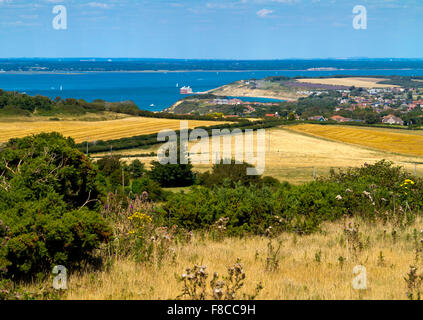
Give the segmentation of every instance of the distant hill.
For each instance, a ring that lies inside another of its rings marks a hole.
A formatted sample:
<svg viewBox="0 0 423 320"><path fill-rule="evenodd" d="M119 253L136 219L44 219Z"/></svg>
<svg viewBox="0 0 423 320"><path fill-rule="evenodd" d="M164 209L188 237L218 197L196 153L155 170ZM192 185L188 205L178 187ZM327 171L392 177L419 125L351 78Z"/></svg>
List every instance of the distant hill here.
<svg viewBox="0 0 423 320"><path fill-rule="evenodd" d="M59 97L53 100L47 97L41 96L40 95L32 96L15 92L4 91L0 89L0 116L30 116L34 115L41 116L72 115L81 115L89 113L100 113L105 111L126 114L137 115L140 111L136 105L130 101L112 103L101 100L96 100L90 103L82 99L63 99Z"/></svg>

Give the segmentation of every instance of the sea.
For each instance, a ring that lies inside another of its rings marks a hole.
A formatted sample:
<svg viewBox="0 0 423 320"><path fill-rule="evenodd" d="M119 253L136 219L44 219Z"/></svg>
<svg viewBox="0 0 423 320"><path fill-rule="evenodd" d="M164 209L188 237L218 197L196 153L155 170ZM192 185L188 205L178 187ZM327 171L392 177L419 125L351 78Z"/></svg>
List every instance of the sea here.
<svg viewBox="0 0 423 320"><path fill-rule="evenodd" d="M338 75L367 76L388 76L392 75L409 76L423 76L423 69L385 69L381 70L369 69L355 69L353 70L311 70L247 71L197 71L169 72L165 71L145 72L52 72L45 73L33 72L0 72L0 89L11 91L16 91L30 95L41 95L53 98L57 97L83 99L89 102L98 99L113 102L132 100L140 109L152 111L160 111L170 106L187 95L180 95L181 86L191 86L194 92L202 92L222 86L239 80L254 79L259 79L270 76L285 76L289 77L302 76L313 77ZM246 101L256 101L260 102L277 101L273 99L253 98L245 98Z"/></svg>

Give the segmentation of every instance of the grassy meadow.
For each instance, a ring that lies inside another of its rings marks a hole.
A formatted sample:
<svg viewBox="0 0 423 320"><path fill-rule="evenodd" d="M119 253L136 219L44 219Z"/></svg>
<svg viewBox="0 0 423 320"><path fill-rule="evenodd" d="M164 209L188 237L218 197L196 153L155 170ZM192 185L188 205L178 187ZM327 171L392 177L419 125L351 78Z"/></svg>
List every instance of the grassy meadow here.
<svg viewBox="0 0 423 320"><path fill-rule="evenodd" d="M258 283L262 283L263 289L256 299L284 300L333 299L351 300L358 299L407 299L407 284L404 279L415 261L415 250L413 238L416 229L420 238L423 222L419 220L413 225L403 229L390 225L361 223L359 239L364 248L355 255L353 250L348 250L343 222L329 223L324 224L320 232L304 236L285 233L273 239L264 237L226 238L221 241L212 240L209 234L196 233L190 242L173 246L174 255L163 262L161 266L154 264L139 264L128 258L116 259L104 270L72 274L69 279L67 293L61 298L74 300L123 299L174 299L181 294L183 286L176 278L184 273L187 267L192 267L196 264L207 267L210 279L214 272L224 275L227 268L240 259L246 275L245 287L240 291L240 295L253 293ZM357 275L353 275L353 268L358 265L365 266L367 273L367 290L361 291L353 289L352 282ZM276 249L280 246L280 250L276 257L269 252L269 242ZM30 291L36 291L40 283L25 286ZM269 270L268 259L273 266ZM416 266L421 270L423 263Z"/></svg>

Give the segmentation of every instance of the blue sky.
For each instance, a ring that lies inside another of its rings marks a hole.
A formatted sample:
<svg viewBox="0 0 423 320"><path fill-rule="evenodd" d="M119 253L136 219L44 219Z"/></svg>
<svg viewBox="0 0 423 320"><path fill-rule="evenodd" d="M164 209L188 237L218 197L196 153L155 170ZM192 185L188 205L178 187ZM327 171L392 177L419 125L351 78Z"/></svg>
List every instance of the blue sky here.
<svg viewBox="0 0 423 320"><path fill-rule="evenodd" d="M91 1L71 0L0 0L0 57L127 57L150 58L271 59L306 58L384 57L407 58L423 58L423 1L419 0L229 0L98 0ZM52 27L53 9L57 5L64 5L67 9L68 30L56 30ZM366 31L353 29L353 8L356 4L366 6L368 18Z"/></svg>

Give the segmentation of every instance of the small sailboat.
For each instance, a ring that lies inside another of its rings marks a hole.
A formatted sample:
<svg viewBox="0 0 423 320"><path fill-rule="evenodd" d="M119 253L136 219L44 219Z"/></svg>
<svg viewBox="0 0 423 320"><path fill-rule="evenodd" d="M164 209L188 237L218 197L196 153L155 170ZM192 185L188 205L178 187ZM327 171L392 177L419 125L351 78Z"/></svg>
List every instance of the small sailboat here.
<svg viewBox="0 0 423 320"><path fill-rule="evenodd" d="M155 105L153 104L151 104L150 107L155 107Z"/></svg>
<svg viewBox="0 0 423 320"><path fill-rule="evenodd" d="M60 91L63 91L63 87L64 86L60 85Z"/></svg>
<svg viewBox="0 0 423 320"><path fill-rule="evenodd" d="M179 87L179 83L177 83L176 85L177 89Z"/></svg>

